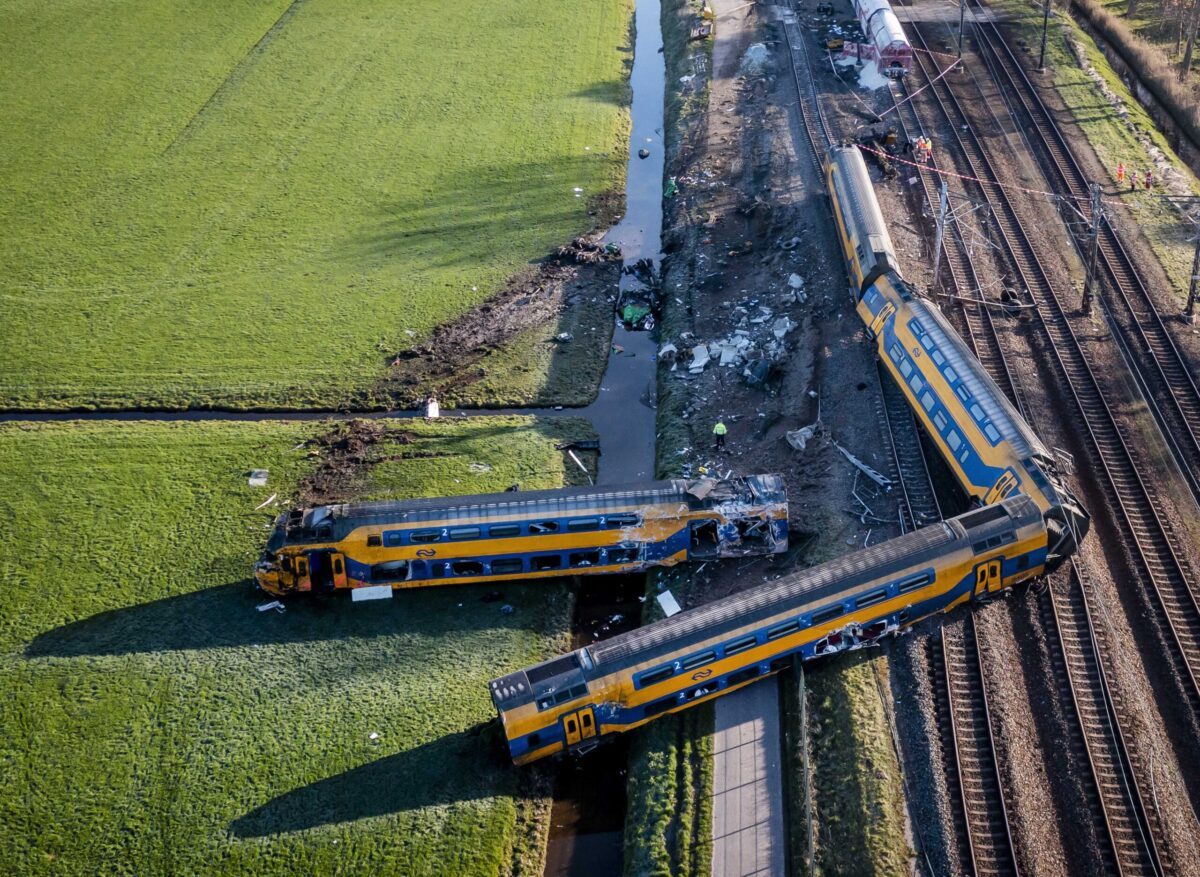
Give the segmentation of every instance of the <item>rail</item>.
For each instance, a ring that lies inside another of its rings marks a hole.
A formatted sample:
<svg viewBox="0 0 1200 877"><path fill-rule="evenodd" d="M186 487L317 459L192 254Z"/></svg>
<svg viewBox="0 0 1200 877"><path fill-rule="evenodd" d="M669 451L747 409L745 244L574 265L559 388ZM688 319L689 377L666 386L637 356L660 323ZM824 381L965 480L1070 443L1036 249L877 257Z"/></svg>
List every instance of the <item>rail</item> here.
<svg viewBox="0 0 1200 877"><path fill-rule="evenodd" d="M1104 295L1106 284L1101 284L1097 297L1127 362L1194 497L1200 502L1200 390L1118 233L1104 217L1098 238L1098 260L1112 295ZM1033 154L1043 153L1048 159L1049 180L1053 189L1074 199L1084 216L1090 216L1090 184L1064 134L993 21L984 18L976 22L982 58L998 84L1014 118L1025 118L1030 123L1018 126ZM1086 234L1076 229L1075 239L1081 253L1087 252Z"/></svg>

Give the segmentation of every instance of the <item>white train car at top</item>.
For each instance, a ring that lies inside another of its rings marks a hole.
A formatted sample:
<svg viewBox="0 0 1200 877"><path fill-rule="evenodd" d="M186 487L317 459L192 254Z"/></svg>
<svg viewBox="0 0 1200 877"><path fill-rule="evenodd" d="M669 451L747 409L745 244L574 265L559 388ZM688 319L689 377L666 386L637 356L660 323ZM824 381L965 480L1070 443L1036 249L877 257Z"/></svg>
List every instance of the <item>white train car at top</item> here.
<svg viewBox="0 0 1200 877"><path fill-rule="evenodd" d="M899 21L887 0L854 0L854 9L867 41L874 49L880 72L892 77L904 76L910 71L912 59L912 49Z"/></svg>

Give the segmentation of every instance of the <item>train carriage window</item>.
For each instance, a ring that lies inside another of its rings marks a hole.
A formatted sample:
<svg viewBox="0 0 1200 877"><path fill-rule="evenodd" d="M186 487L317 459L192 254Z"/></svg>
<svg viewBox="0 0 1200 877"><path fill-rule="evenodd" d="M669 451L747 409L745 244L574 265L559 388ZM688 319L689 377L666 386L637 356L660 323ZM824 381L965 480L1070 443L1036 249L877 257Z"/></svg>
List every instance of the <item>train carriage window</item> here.
<svg viewBox="0 0 1200 877"><path fill-rule="evenodd" d="M567 521L567 530L570 532L578 532L589 531L599 529L599 518L581 518Z"/></svg>
<svg viewBox="0 0 1200 877"><path fill-rule="evenodd" d="M963 402L968 402L971 400L972 396L971 392L964 386L958 386L956 389L956 393Z"/></svg>
<svg viewBox="0 0 1200 877"><path fill-rule="evenodd" d="M926 391L921 395L921 403L927 411L932 411L935 404L935 400L933 396L930 392Z"/></svg>
<svg viewBox="0 0 1200 877"><path fill-rule="evenodd" d="M908 323L909 327L913 334L919 337L925 335L926 331L919 319L913 318Z"/></svg>
<svg viewBox="0 0 1200 877"><path fill-rule="evenodd" d="M933 349L931 352L931 356L937 366L941 367L947 362L943 354L938 349Z"/></svg>
<svg viewBox="0 0 1200 877"><path fill-rule="evenodd" d="M952 451L956 452L962 443L962 439L955 430L951 430L946 437L947 443Z"/></svg>
<svg viewBox="0 0 1200 877"><path fill-rule="evenodd" d="M593 566L600 563L600 554L599 550L593 550L591 551L575 552L570 554L568 560L570 566L575 567L580 567Z"/></svg>
<svg viewBox="0 0 1200 877"><path fill-rule="evenodd" d="M788 635L800 629L800 625L798 620L793 619L768 629L766 635L767 640L774 640Z"/></svg>
<svg viewBox="0 0 1200 877"><path fill-rule="evenodd" d="M689 657L681 663L681 671L688 671L713 662L716 657L715 651L710 650L703 653Z"/></svg>
<svg viewBox="0 0 1200 877"><path fill-rule="evenodd" d="M839 604L827 607L812 614L812 625L816 625L825 623L839 617L844 614L844 608Z"/></svg>
<svg viewBox="0 0 1200 877"><path fill-rule="evenodd" d="M553 533L559 531L559 524L555 521L543 521L529 524L529 530L531 534L540 534Z"/></svg>
<svg viewBox="0 0 1200 877"><path fill-rule="evenodd" d="M381 534L368 534L367 539L367 547L382 547L382 539Z"/></svg>
<svg viewBox="0 0 1200 877"><path fill-rule="evenodd" d="M993 424L987 423L984 428L985 433L989 440L994 443L1000 441L1001 435Z"/></svg>
<svg viewBox="0 0 1200 877"><path fill-rule="evenodd" d="M983 410L977 402L970 405L970 411L973 417L978 421L982 423L986 418Z"/></svg>
<svg viewBox="0 0 1200 877"><path fill-rule="evenodd" d="M515 523L509 524L499 524L491 525L488 529L488 535L492 538L507 538L516 537L521 535L521 528L519 524Z"/></svg>
<svg viewBox="0 0 1200 877"><path fill-rule="evenodd" d="M742 669L728 675L726 681L726 686L734 686L750 680L756 678L760 673L758 665L754 665Z"/></svg>
<svg viewBox="0 0 1200 877"><path fill-rule="evenodd" d="M442 531L435 529L429 529L425 530L414 530L409 533L409 541L414 544L423 544L435 542L440 540Z"/></svg>
<svg viewBox="0 0 1200 877"><path fill-rule="evenodd" d="M893 360L898 364L904 359L903 350L899 343L893 343L889 349L889 354Z"/></svg>
<svg viewBox="0 0 1200 877"><path fill-rule="evenodd" d="M924 383L919 374L915 373L909 378L909 384L915 394L920 393L924 387Z"/></svg>
<svg viewBox="0 0 1200 877"><path fill-rule="evenodd" d="M732 656L754 647L757 643L757 636L752 634L729 642L724 645L722 650L725 656Z"/></svg>
<svg viewBox="0 0 1200 877"><path fill-rule="evenodd" d="M540 732L535 732L527 736L527 744L530 749L537 748L541 742Z"/></svg>
<svg viewBox="0 0 1200 877"><path fill-rule="evenodd" d="M913 373L913 365L906 359L900 363L900 370L904 377L907 378Z"/></svg>
<svg viewBox="0 0 1200 877"><path fill-rule="evenodd" d="M477 527L461 527L459 528L454 528L449 531L449 536L450 540L455 541L472 540L480 538L481 534L481 528Z"/></svg>
<svg viewBox="0 0 1200 877"><path fill-rule="evenodd" d="M517 558L499 558L491 561L490 565L491 573L495 575L515 574L523 571L523 563L521 559Z"/></svg>
<svg viewBox="0 0 1200 877"><path fill-rule="evenodd" d="M452 563L452 570L455 575L483 575L483 566L482 562L473 560L464 560L462 561L456 561Z"/></svg>
<svg viewBox="0 0 1200 877"><path fill-rule="evenodd" d="M886 588L879 588L857 598L855 602L856 607L861 608L877 604L887 599L888 595Z"/></svg>
<svg viewBox="0 0 1200 877"><path fill-rule="evenodd" d="M1002 545L1015 541L1015 535L1011 532L1006 532L972 544L972 549L976 554L993 549Z"/></svg>
<svg viewBox="0 0 1200 877"><path fill-rule="evenodd" d="M934 577L929 573L922 573L902 579L897 586L899 594L905 594L924 587L932 583Z"/></svg>
<svg viewBox="0 0 1200 877"><path fill-rule="evenodd" d="M968 460L970 456L970 452L969 447L964 447L964 449L958 458L960 462L965 464Z"/></svg>
<svg viewBox="0 0 1200 877"><path fill-rule="evenodd" d="M678 702L673 694L672 696L651 702L644 707L644 716L647 717L655 716L666 712L677 706Z"/></svg>
<svg viewBox="0 0 1200 877"><path fill-rule="evenodd" d="M958 521L968 531L977 527L1007 518L1009 516L1007 511L1003 506L995 505L990 505L973 510L959 517Z"/></svg>
<svg viewBox="0 0 1200 877"><path fill-rule="evenodd" d="M669 665L644 672L637 677L637 684L640 689L663 681L673 676L675 672L673 665Z"/></svg>
<svg viewBox="0 0 1200 877"><path fill-rule="evenodd" d="M920 341L923 347L928 351L934 351L934 343L931 337L927 335L920 337Z"/></svg>
<svg viewBox="0 0 1200 877"><path fill-rule="evenodd" d="M944 374L947 380L951 383L958 382L959 378L955 370L952 366L947 366L944 370Z"/></svg>
<svg viewBox="0 0 1200 877"><path fill-rule="evenodd" d="M385 582L404 581L408 578L409 565L407 561L391 561L373 565L370 572L370 579L374 582Z"/></svg>
<svg viewBox="0 0 1200 877"><path fill-rule="evenodd" d="M939 432L944 431L948 423L948 422L943 412L939 411L934 414L933 420Z"/></svg>
<svg viewBox="0 0 1200 877"><path fill-rule="evenodd" d="M686 700L694 700L712 693L718 689L715 681L707 684L695 687L689 690L685 694Z"/></svg>
<svg viewBox="0 0 1200 877"><path fill-rule="evenodd" d="M607 529L617 529L626 527L637 526L642 522L637 514L618 514L609 516L604 519L604 527Z"/></svg>
<svg viewBox="0 0 1200 877"><path fill-rule="evenodd" d="M397 547L403 545L403 531L388 531L383 534L386 546L391 547Z"/></svg>
<svg viewBox="0 0 1200 877"><path fill-rule="evenodd" d="M587 689L585 684L579 684L568 689L563 689L554 695L554 704L558 705L573 700L586 695Z"/></svg>
<svg viewBox="0 0 1200 877"><path fill-rule="evenodd" d="M636 548L615 548L608 551L608 561L612 564L618 564L633 563L639 561L640 557L640 550Z"/></svg>
<svg viewBox="0 0 1200 877"><path fill-rule="evenodd" d="M562 564L562 558L558 555L541 555L532 558L531 564L534 571L546 571L561 568Z"/></svg>

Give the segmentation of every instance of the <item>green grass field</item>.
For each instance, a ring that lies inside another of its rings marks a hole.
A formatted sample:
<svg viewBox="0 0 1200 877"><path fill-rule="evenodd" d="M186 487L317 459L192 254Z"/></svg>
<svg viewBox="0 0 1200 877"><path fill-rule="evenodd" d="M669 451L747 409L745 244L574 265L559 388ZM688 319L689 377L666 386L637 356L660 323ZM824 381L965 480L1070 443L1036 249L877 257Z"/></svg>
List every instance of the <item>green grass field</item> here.
<svg viewBox="0 0 1200 877"><path fill-rule="evenodd" d="M0 407L228 405L304 407L367 400L384 370L386 354L408 347L496 291L510 274L596 222L587 212L592 198L616 188L624 173L630 4L627 0L451 4L429 0L389 3L382 0L219 0L211 3L0 0L0 227Z"/></svg>
<svg viewBox="0 0 1200 877"><path fill-rule="evenodd" d="M123 424L0 426L0 800L0 872L30 874L157 874L296 873L483 874L540 872L546 808L544 776L511 768L493 731L486 682L498 673L544 657L562 645L572 603L563 585L504 589L511 616L480 600L486 588L456 588L404 593L385 603L291 601L285 613L261 612L248 576L272 514L252 510L274 491L286 498L314 464L297 444L321 430L320 424ZM412 457L382 459L354 492L369 495L487 491L519 481L527 488L554 486L571 477L553 443L581 423L514 418L400 424L413 441L394 447ZM268 488L247 487L247 469L269 468Z"/></svg>

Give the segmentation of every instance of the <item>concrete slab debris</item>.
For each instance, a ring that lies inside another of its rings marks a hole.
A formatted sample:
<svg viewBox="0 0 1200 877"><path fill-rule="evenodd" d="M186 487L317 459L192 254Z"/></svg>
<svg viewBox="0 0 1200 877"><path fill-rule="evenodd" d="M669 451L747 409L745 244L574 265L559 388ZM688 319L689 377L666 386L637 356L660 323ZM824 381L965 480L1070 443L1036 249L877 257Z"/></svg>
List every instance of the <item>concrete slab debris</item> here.
<svg viewBox="0 0 1200 877"><path fill-rule="evenodd" d="M254 469L249 473L248 484L252 487L263 487L267 486L269 470L263 469Z"/></svg>
<svg viewBox="0 0 1200 877"><path fill-rule="evenodd" d="M693 374L698 374L702 372L707 365L711 357L707 345L697 345L692 348L693 360L689 365L689 372Z"/></svg>
<svg viewBox="0 0 1200 877"><path fill-rule="evenodd" d="M803 288L804 284L803 278L799 275L795 273L791 273L788 279L788 285L791 289L796 290Z"/></svg>
<svg viewBox="0 0 1200 877"><path fill-rule="evenodd" d="M818 425L814 424L795 430L786 432L785 437L788 444L795 450L802 451L806 449L806 444L814 438L818 430Z"/></svg>
<svg viewBox="0 0 1200 877"><path fill-rule="evenodd" d="M674 597L671 591L667 590L657 596L657 600L665 615L670 617L682 611L677 601Z"/></svg>

